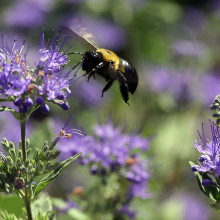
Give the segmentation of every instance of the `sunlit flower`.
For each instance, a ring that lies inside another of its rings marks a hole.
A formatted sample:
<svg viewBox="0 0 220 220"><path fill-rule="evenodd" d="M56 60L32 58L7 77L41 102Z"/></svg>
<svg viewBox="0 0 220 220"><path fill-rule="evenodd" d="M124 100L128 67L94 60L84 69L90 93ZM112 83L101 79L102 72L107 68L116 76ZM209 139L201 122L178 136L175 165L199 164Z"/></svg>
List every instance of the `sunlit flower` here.
<svg viewBox="0 0 220 220"><path fill-rule="evenodd" d="M51 102L60 106L64 110L69 110L69 105L67 100L71 92L69 85L83 76L76 78L77 73L81 66L80 65L73 75L71 72L76 69L77 65L73 66L68 72L64 73L64 67L68 62L69 60L66 54L70 47L63 53L61 50L64 44L68 39L67 35L59 47L57 45L60 34L60 31L52 43L53 32L45 47L44 44L44 29L41 34L40 60L35 68L30 68L27 63L27 56L28 50L23 55L24 44L19 50L16 39L11 49L2 37L2 47L0 50L0 94L5 96L13 101L15 106L18 107L20 112L26 114L31 107L35 104L40 105L43 113L49 112L50 108L45 102Z"/></svg>
<svg viewBox="0 0 220 220"><path fill-rule="evenodd" d="M196 165L192 167L192 171L207 172L211 170L212 169L214 170L214 174L217 178L220 174L220 144L219 140L220 134L219 127L210 121L212 140L210 141L206 139L203 126L202 127L202 136L198 131L200 138L200 139L197 143L197 141L193 144L196 149L202 154L199 159L199 165Z"/></svg>

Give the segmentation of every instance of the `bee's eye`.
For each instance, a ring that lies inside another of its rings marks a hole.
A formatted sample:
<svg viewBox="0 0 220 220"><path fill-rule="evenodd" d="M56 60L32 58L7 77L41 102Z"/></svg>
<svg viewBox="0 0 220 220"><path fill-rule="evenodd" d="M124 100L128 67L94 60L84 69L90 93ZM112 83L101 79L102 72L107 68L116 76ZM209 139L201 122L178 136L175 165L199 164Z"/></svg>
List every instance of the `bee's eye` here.
<svg viewBox="0 0 220 220"><path fill-rule="evenodd" d="M109 62L109 64L113 64L114 63L111 59Z"/></svg>

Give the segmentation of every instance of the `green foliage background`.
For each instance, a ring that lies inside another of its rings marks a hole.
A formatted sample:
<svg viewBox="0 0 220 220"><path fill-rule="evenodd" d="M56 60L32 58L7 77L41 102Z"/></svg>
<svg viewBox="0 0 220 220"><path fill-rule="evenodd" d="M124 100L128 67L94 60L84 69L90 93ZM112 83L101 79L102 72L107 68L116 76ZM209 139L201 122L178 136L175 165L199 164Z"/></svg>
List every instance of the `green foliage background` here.
<svg viewBox="0 0 220 220"><path fill-rule="evenodd" d="M198 162L199 154L192 146L192 141L198 138L197 130L201 130L201 123L204 122L208 132L212 112L209 108L198 101L179 102L168 92L157 94L151 90L147 84L150 68L154 66L167 66L175 68L192 68L195 74L201 74L219 65L220 9L215 10L210 6L212 1L162 0L128 0L107 0L59 1L47 0L52 5L49 10L43 11L44 17L42 24L26 27L17 25L9 26L4 18L5 13L9 13L9 9L15 7L17 3L13 1L7 1L1 2L0 12L1 16L0 29L3 34L13 36L18 36L18 41L26 40L26 45L31 45L29 57L40 48L39 29L45 28L45 39L49 38L51 29L59 30L60 26L65 25L65 19L78 17L90 19L94 22L94 26L87 26L88 30L93 31L97 21L106 21L122 29L126 37L125 47L113 50L120 56L132 62L138 71L140 80L138 88L134 96L130 96L130 107L123 102L119 92L117 83L107 92L99 106L92 108L81 103L73 93L69 99L70 108L66 113L57 106L50 105L51 110L49 114L45 116L38 111L30 119L34 129L30 138L35 147L41 146L46 138L50 142L55 136L51 122L56 128L58 120L66 121L73 111L74 107L78 106L78 114L72 122L72 126L85 128L86 134L93 135L93 126L98 120L104 122L109 115L116 121L125 124L131 129L143 128L141 134L146 137L153 136L150 149L148 154L151 161L151 179L148 190L152 193L152 198L147 200L136 199L133 203L133 208L140 211L137 219L173 220L177 219L182 220L186 219L186 212L197 212L196 205L208 208L203 210L208 213L209 219L219 219L218 213L209 207L210 201L200 191L196 179L187 161ZM71 192L74 187L80 184L89 188L88 180L92 180L86 168L78 166L72 166L65 171L54 184L46 189L51 196L64 198L66 194ZM201 41L207 46L206 51L199 59L184 58L177 60L171 53L172 43L178 40ZM199 33L190 29L184 21L184 16L189 16L186 9L194 9L200 12L205 19L204 26ZM9 213L13 210L19 217L21 213L21 203L16 199L0 194L0 209L7 209ZM90 49L89 45L78 38L68 40L72 45L72 51L84 52ZM72 56L68 67L73 66L80 58L76 56ZM187 207L187 197L196 206ZM105 82L102 78L97 77L100 82L104 88ZM6 117L12 117L8 112ZM64 215L58 219L65 219ZM20 16L12 13L11 16ZM89 83L94 83L92 78ZM96 37L98 33L93 33ZM83 74L82 70L78 73Z"/></svg>

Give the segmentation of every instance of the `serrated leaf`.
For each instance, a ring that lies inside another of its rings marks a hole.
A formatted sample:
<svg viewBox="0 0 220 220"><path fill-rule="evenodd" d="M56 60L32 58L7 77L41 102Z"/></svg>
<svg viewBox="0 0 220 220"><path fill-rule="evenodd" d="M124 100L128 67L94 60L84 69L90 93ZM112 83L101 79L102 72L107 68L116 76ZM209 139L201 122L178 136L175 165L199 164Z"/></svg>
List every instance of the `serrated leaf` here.
<svg viewBox="0 0 220 220"><path fill-rule="evenodd" d="M75 156L71 157L66 160L61 162L60 165L47 176L43 178L36 188L35 191L34 195L36 196L37 195L49 184L56 178L60 175L59 174L63 171L74 161L82 154L80 153L76 154Z"/></svg>
<svg viewBox="0 0 220 220"><path fill-rule="evenodd" d="M218 188L217 187L209 186L204 186L203 187L202 182L204 179L208 179L212 181L213 181L207 174L203 172L197 172L199 171L195 172L194 171L195 176L196 176L199 187L202 192L213 201L216 202L220 197L220 193ZM193 162L189 161L189 163L191 166L191 167L195 165Z"/></svg>

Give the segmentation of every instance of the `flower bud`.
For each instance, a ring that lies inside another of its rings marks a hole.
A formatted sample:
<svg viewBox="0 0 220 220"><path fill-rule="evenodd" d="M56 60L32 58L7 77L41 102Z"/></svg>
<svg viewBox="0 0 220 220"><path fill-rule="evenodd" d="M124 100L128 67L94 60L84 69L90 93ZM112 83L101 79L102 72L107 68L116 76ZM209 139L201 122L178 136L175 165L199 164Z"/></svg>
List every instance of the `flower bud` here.
<svg viewBox="0 0 220 220"><path fill-rule="evenodd" d="M54 152L53 159L55 159L60 155L61 151L58 150Z"/></svg>
<svg viewBox="0 0 220 220"><path fill-rule="evenodd" d="M107 174L107 170L106 169L102 167L100 171L101 176L102 175L106 175Z"/></svg>
<svg viewBox="0 0 220 220"><path fill-rule="evenodd" d="M22 174L23 173L27 173L27 169L23 167L21 169Z"/></svg>
<svg viewBox="0 0 220 220"><path fill-rule="evenodd" d="M31 168L30 171L31 174L35 174L35 170L36 172L35 168Z"/></svg>
<svg viewBox="0 0 220 220"><path fill-rule="evenodd" d="M25 168L28 168L30 164L30 160L28 159L27 159L24 164Z"/></svg>
<svg viewBox="0 0 220 220"><path fill-rule="evenodd" d="M14 105L18 107L20 107L22 103L22 100L18 98L14 100Z"/></svg>
<svg viewBox="0 0 220 220"><path fill-rule="evenodd" d="M29 97L28 99L27 97L24 101L23 106L28 107L34 106L33 105L34 103L32 99Z"/></svg>
<svg viewBox="0 0 220 220"><path fill-rule="evenodd" d="M21 106L20 108L20 112L24 114L26 114L28 112L28 108L25 106Z"/></svg>
<svg viewBox="0 0 220 220"><path fill-rule="evenodd" d="M70 108L69 104L64 102L64 103L61 104L60 106L61 106L63 110L68 110Z"/></svg>
<svg viewBox="0 0 220 220"><path fill-rule="evenodd" d="M13 166L14 164L14 163L11 157L9 156L6 157L6 162L7 166Z"/></svg>
<svg viewBox="0 0 220 220"><path fill-rule="evenodd" d="M193 172L199 171L198 170L198 168L201 168L197 165L193 165L195 166L191 166L193 167L191 168Z"/></svg>
<svg viewBox="0 0 220 220"><path fill-rule="evenodd" d="M205 162L203 161L207 160L207 156L203 155L201 155L199 159L200 162Z"/></svg>
<svg viewBox="0 0 220 220"><path fill-rule="evenodd" d="M52 170L54 166L54 165L55 164L50 161L48 161L45 166L45 171L47 172Z"/></svg>
<svg viewBox="0 0 220 220"><path fill-rule="evenodd" d="M53 160L54 152L50 151L49 151L47 152L46 153L46 160L48 161Z"/></svg>
<svg viewBox="0 0 220 220"><path fill-rule="evenodd" d="M26 139L26 149L29 149L30 147L30 139Z"/></svg>
<svg viewBox="0 0 220 220"><path fill-rule="evenodd" d="M37 163L39 160L39 156L40 152L39 149L35 148L35 150L33 158Z"/></svg>
<svg viewBox="0 0 220 220"><path fill-rule="evenodd" d="M42 152L46 153L49 149L48 145L46 145L42 147Z"/></svg>
<svg viewBox="0 0 220 220"><path fill-rule="evenodd" d="M39 160L44 161L46 160L46 154L43 152L41 152L39 156Z"/></svg>
<svg viewBox="0 0 220 220"><path fill-rule="evenodd" d="M98 168L96 164L93 164L91 167L91 172L93 175L97 174L97 172Z"/></svg>
<svg viewBox="0 0 220 220"><path fill-rule="evenodd" d="M202 185L205 186L217 186L216 183L208 179L204 179L202 182Z"/></svg>
<svg viewBox="0 0 220 220"><path fill-rule="evenodd" d="M47 104L43 104L41 108L42 113L48 113L50 110L49 106Z"/></svg>
<svg viewBox="0 0 220 220"><path fill-rule="evenodd" d="M10 149L14 149L15 151L15 147L13 142L9 141L9 147Z"/></svg>
<svg viewBox="0 0 220 220"><path fill-rule="evenodd" d="M42 161L39 161L37 165L37 172L39 172L43 171L44 167L44 165Z"/></svg>
<svg viewBox="0 0 220 220"><path fill-rule="evenodd" d="M33 148L29 148L26 152L27 154L27 158L29 156L32 149Z"/></svg>
<svg viewBox="0 0 220 220"><path fill-rule="evenodd" d="M60 100L64 100L65 98L64 94L61 92L60 91L56 98Z"/></svg>
<svg viewBox="0 0 220 220"><path fill-rule="evenodd" d="M17 157L21 159L22 159L22 151L21 148L18 152L18 153Z"/></svg>
<svg viewBox="0 0 220 220"><path fill-rule="evenodd" d="M16 165L19 167L22 165L21 158L17 158L16 161Z"/></svg>
<svg viewBox="0 0 220 220"><path fill-rule="evenodd" d="M11 149L10 148L9 153L13 161L15 161L16 157L15 149Z"/></svg>
<svg viewBox="0 0 220 220"><path fill-rule="evenodd" d="M81 163L81 165L84 165L88 163L88 159L86 158L82 158Z"/></svg>
<svg viewBox="0 0 220 220"><path fill-rule="evenodd" d="M35 101L37 101L35 102L39 105L43 105L44 104L44 100L43 97L39 96L38 96Z"/></svg>
<svg viewBox="0 0 220 220"><path fill-rule="evenodd" d="M1 143L2 146L5 151L8 152L9 150L9 144L6 138L4 137L2 142Z"/></svg>

